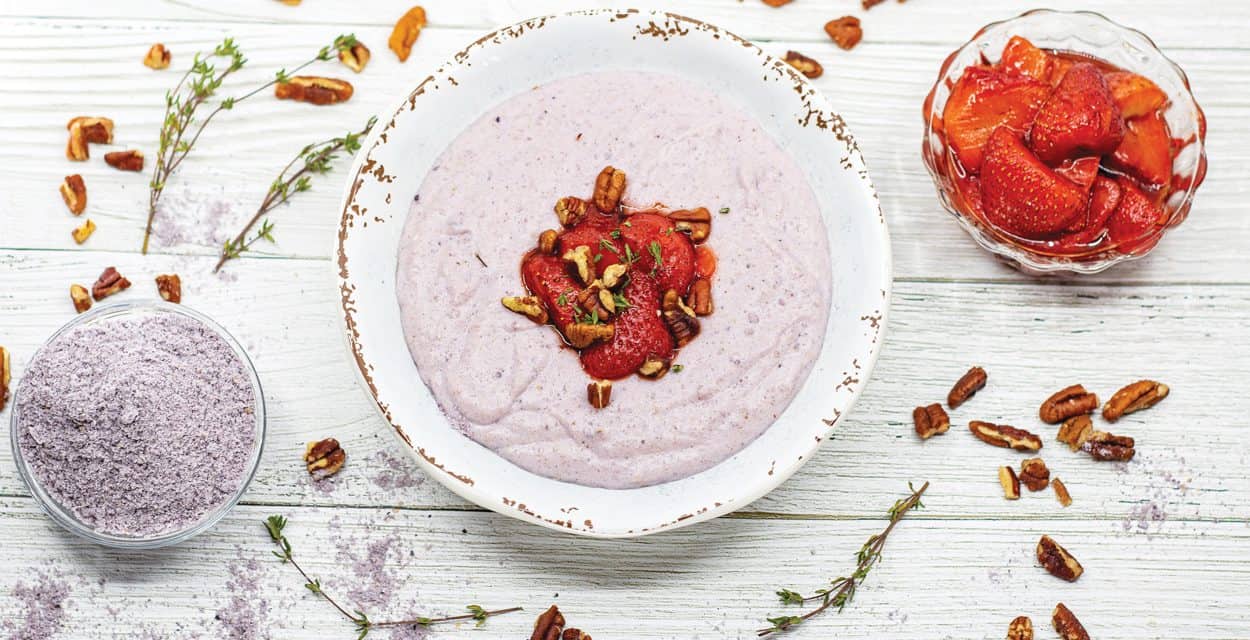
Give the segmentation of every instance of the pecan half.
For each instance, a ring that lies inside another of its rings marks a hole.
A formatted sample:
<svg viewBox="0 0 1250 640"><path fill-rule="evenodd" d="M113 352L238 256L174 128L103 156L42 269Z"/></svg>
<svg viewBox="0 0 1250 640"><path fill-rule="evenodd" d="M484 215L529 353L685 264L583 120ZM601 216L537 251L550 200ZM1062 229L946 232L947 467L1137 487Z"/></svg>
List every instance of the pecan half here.
<svg viewBox="0 0 1250 640"><path fill-rule="evenodd" d="M113 168L124 171L131 171L138 172L143 170L144 166L144 156L142 152L138 150L127 150L106 153L104 158L106 163Z"/></svg>
<svg viewBox="0 0 1250 640"><path fill-rule="evenodd" d="M564 617L555 605L553 605L543 613L536 619L533 632L531 636L531 640L561 640L561 634L565 621Z"/></svg>
<svg viewBox="0 0 1250 640"><path fill-rule="evenodd" d="M583 349L598 341L610 340L614 334L614 327L610 324L595 324L574 322L566 325L563 332L570 345L577 349Z"/></svg>
<svg viewBox="0 0 1250 640"><path fill-rule="evenodd" d="M694 311L697 316L707 316L712 314L714 310L714 306L711 289L711 282L704 278L697 278L691 283L686 303Z"/></svg>
<svg viewBox="0 0 1250 640"><path fill-rule="evenodd" d="M950 425L949 417L940 404L935 403L927 406L918 406L913 411L913 419L915 431L922 440L926 440L935 435L945 434L949 429Z"/></svg>
<svg viewBox="0 0 1250 640"><path fill-rule="evenodd" d="M587 389L588 402L594 409L601 409L607 407L610 403L612 384L610 380L593 380L588 384Z"/></svg>
<svg viewBox="0 0 1250 640"><path fill-rule="evenodd" d="M155 280L160 297L167 302L176 303L181 303L181 284L180 277L176 274L162 274L156 276Z"/></svg>
<svg viewBox="0 0 1250 640"><path fill-rule="evenodd" d="M371 53L367 46L360 42L356 42L349 47L339 50L338 57L343 64L357 73L361 73L371 58Z"/></svg>
<svg viewBox="0 0 1250 640"><path fill-rule="evenodd" d="M1034 635L1032 623L1030 618L1026 616L1019 616L1010 623L1006 638L1009 640L1034 640Z"/></svg>
<svg viewBox="0 0 1250 640"><path fill-rule="evenodd" d="M862 38L862 30L859 18L852 16L845 16L830 21L824 25L824 29L831 39L842 49L849 50L859 43Z"/></svg>
<svg viewBox="0 0 1250 640"><path fill-rule="evenodd" d="M1081 445L1081 449L1097 460L1104 461L1129 461L1135 456L1135 442L1132 437L1116 435L1100 431L1092 431Z"/></svg>
<svg viewBox="0 0 1250 640"><path fill-rule="evenodd" d="M592 201L598 210L605 213L615 212L619 204L626 186L626 173L611 166L606 166L596 177Z"/></svg>
<svg viewBox="0 0 1250 640"><path fill-rule="evenodd" d="M1018 500L1021 494L1020 489L1020 482L1017 475L1012 467L1008 466L1001 466L998 471L999 482L1003 489L1004 493L1004 497L1008 500Z"/></svg>
<svg viewBox="0 0 1250 640"><path fill-rule="evenodd" d="M1110 422L1114 422L1124 415L1148 408L1156 404L1168 395L1170 389L1167 385L1151 380L1140 380L1124 387L1115 393L1108 401L1102 409L1103 418Z"/></svg>
<svg viewBox="0 0 1250 640"><path fill-rule="evenodd" d="M1051 480L1051 484L1057 499L1063 507L1067 507L1071 505L1072 501L1070 494L1065 485L1057 476Z"/></svg>
<svg viewBox="0 0 1250 640"><path fill-rule="evenodd" d="M595 272L592 261L590 247L586 245L581 245L567 251L562 255L562 259L575 265L579 279L584 284L589 284L593 281L593 277Z"/></svg>
<svg viewBox="0 0 1250 640"><path fill-rule="evenodd" d="M335 438L327 438L320 441L307 443L304 458L308 472L316 480L320 480L335 474L341 469L345 461L345 452Z"/></svg>
<svg viewBox="0 0 1250 640"><path fill-rule="evenodd" d="M122 290L128 289L131 285L130 281L121 275L114 267L110 266L105 269L93 285L92 290L92 296L97 301L114 294Z"/></svg>
<svg viewBox="0 0 1250 640"><path fill-rule="evenodd" d="M555 204L554 210L561 225L568 227L573 226L588 214L590 209L590 203L583 199L575 196L568 196L559 199Z"/></svg>
<svg viewBox="0 0 1250 640"><path fill-rule="evenodd" d="M397 21L388 39L388 46L397 56L400 62L405 62L409 57L411 50L421 31L427 23L426 13L423 7L415 6L410 9Z"/></svg>
<svg viewBox="0 0 1250 640"><path fill-rule="evenodd" d="M114 123L110 118L100 117L77 116L67 121L67 130L72 131L77 126L85 143L100 144L112 144Z"/></svg>
<svg viewBox="0 0 1250 640"><path fill-rule="evenodd" d="M1019 475L1020 479L1030 491L1039 491L1046 488L1050 482L1050 472L1044 461L1040 458L1030 458L1024 460L1021 464L1021 471Z"/></svg>
<svg viewBox="0 0 1250 640"><path fill-rule="evenodd" d="M812 79L819 78L823 73L823 68L821 64L814 59L793 50L786 51L784 61L793 67L805 76Z"/></svg>
<svg viewBox="0 0 1250 640"><path fill-rule="evenodd" d="M652 355L647 358L638 370L639 374L645 377L657 379L661 378L669 371L671 364L669 360Z"/></svg>
<svg viewBox="0 0 1250 640"><path fill-rule="evenodd" d="M3 410L9 398L9 386L11 382L11 359L9 351L0 345L0 411Z"/></svg>
<svg viewBox="0 0 1250 640"><path fill-rule="evenodd" d="M86 219L83 224L75 228L70 232L75 242L80 245L82 244L93 234L96 227L95 223L90 219Z"/></svg>
<svg viewBox="0 0 1250 640"><path fill-rule="evenodd" d="M87 202L87 193L84 180L80 174L73 174L75 175L66 176L59 188L60 193L69 211L74 215L78 215L84 212Z"/></svg>
<svg viewBox="0 0 1250 640"><path fill-rule="evenodd" d="M1070 582L1075 582L1083 573L1083 567L1071 554L1048 535L1043 535L1038 542L1036 549L1036 555L1039 563L1050 573L1055 576Z"/></svg>
<svg viewBox="0 0 1250 640"><path fill-rule="evenodd" d="M532 321L538 324L545 324L548 319L547 311L537 296L530 295L528 296L508 296L501 299L502 305L509 310L527 317Z"/></svg>
<svg viewBox="0 0 1250 640"><path fill-rule="evenodd" d="M709 210L703 206L692 210L681 209L670 212L668 216L674 223L674 227L677 231L688 234L693 242L697 244L705 241L710 235L712 217Z"/></svg>
<svg viewBox="0 0 1250 640"><path fill-rule="evenodd" d="M1062 603L1058 603L1052 615L1052 623L1056 631L1063 640L1090 640L1090 636L1073 613Z"/></svg>
<svg viewBox="0 0 1250 640"><path fill-rule="evenodd" d="M984 369L978 366L974 366L967 371L954 385L948 394L947 403L951 409L955 409L969 399L985 386L987 381L987 374Z"/></svg>
<svg viewBox="0 0 1250 640"><path fill-rule="evenodd" d="M78 313L82 313L90 309L92 305L92 300L88 291L84 286L77 284L72 284L70 288L70 296L75 308Z"/></svg>
<svg viewBox="0 0 1250 640"><path fill-rule="evenodd" d="M1001 425L980 421L970 421L969 427L973 435L985 442L998 447L1009 448L1020 451L1038 451L1042 446L1042 441L1035 435L1025 430L1006 425Z"/></svg>
<svg viewBox="0 0 1250 640"><path fill-rule="evenodd" d="M171 58L171 54L162 43L155 43L150 47L143 60L143 64L151 69L158 70L164 69L170 67Z"/></svg>
<svg viewBox="0 0 1250 640"><path fill-rule="evenodd" d="M1076 451L1083 445L1089 434L1093 432L1093 425L1091 416L1084 414L1070 418L1064 422L1058 432L1057 439L1061 442L1067 444L1072 451Z"/></svg>
<svg viewBox="0 0 1250 640"><path fill-rule="evenodd" d="M1065 388L1051 395L1041 406L1039 410L1039 416L1045 423L1056 424L1077 415L1088 414L1097 410L1099 403L1096 394L1087 392L1082 385L1076 384Z"/></svg>
<svg viewBox="0 0 1250 640"><path fill-rule="evenodd" d="M538 249L540 253L548 255L555 254L556 246L558 239L558 233L554 230L547 229L540 233L538 240Z"/></svg>
<svg viewBox="0 0 1250 640"><path fill-rule="evenodd" d="M300 101L320 106L328 105L348 101L354 93L354 88L349 82L339 79L314 76L292 76L285 81L275 84L274 94L276 98Z"/></svg>

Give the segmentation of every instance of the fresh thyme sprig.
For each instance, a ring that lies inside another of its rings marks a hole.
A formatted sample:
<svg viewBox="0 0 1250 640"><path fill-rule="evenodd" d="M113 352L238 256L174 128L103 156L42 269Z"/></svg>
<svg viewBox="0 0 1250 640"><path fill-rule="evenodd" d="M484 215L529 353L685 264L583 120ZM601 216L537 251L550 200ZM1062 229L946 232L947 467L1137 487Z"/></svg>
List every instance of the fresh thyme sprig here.
<svg viewBox="0 0 1250 640"><path fill-rule="evenodd" d="M282 170L270 185L262 202L255 213L236 236L224 243L219 259L214 268L214 273L220 270L226 261L238 257L262 239L274 243L272 232L274 225L267 216L270 212L288 201L292 195L309 190L312 176L329 172L340 151L344 151L350 156L359 151L362 139L376 123L376 117L372 117L360 131L349 132L345 135L305 146ZM261 226L253 235L248 235L259 221Z"/></svg>
<svg viewBox="0 0 1250 640"><path fill-rule="evenodd" d="M812 595L805 596L792 590L783 588L776 592L783 604L802 605L819 600L819 605L802 615L783 615L766 619L772 626L757 630L757 635L761 637L784 631L798 625L831 608L835 608L840 612L852 599L857 589L873 567L880 561L887 537L908 511L924 507L920 499L930 485L926 481L918 490L909 482L911 495L895 502L888 512L889 523L881 533L870 536L858 552L856 570L848 577L840 577L832 580L829 587L816 590Z"/></svg>
<svg viewBox="0 0 1250 640"><path fill-rule="evenodd" d="M277 71L272 79L247 93L223 99L202 118L196 119L196 112L216 94L226 78L243 68L248 61L232 38L227 38L208 55L197 53L192 64L172 90L165 94L166 109L159 137L158 151L150 183L149 212L142 243L142 253L146 254L159 201L170 178L192 149L207 126L220 112L233 109L238 103L254 96L279 82L287 81L291 75L316 62L328 60L339 51L350 48L356 44L355 35L339 35L332 44L321 48L315 57L297 66L290 74L284 69ZM229 62L220 68L211 62L215 58L226 58Z"/></svg>
<svg viewBox="0 0 1250 640"><path fill-rule="evenodd" d="M469 620L476 620L476 626L482 626L489 617L520 611L522 607L514 607L496 610L487 610L477 604L471 604L466 607L468 613L454 616L436 617L427 617L421 616L406 620L372 621L364 611L357 609L350 612L323 589L319 579L311 577L294 559L292 547L284 532L287 521L285 517L278 515L271 515L264 523L269 536L280 550L272 552L274 556L294 567L304 579L306 589L325 600L354 625L357 632L357 640L362 640L373 628L405 626L429 626L442 623Z"/></svg>

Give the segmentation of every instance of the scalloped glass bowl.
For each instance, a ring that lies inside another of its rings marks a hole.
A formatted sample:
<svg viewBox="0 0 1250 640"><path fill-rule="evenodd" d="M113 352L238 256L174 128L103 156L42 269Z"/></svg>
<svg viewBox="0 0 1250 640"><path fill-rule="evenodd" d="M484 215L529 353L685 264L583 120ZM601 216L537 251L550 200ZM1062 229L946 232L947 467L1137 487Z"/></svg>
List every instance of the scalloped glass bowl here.
<svg viewBox="0 0 1250 640"><path fill-rule="evenodd" d="M1034 274L1062 273L1093 274L1119 263L1142 257L1156 246L1163 235L1186 219L1195 193L1206 174L1205 116L1193 96L1185 73L1159 50L1149 37L1096 13L1035 10L1010 19L989 24L943 62L936 81L924 104L925 127L922 154L943 205L981 247L1019 270ZM1151 79L1168 94L1171 103L1164 115L1174 138L1188 142L1173 161L1174 189L1164 204L1168 220L1143 237L1116 246L1102 247L1084 254L1053 254L1038 246L1030 246L983 221L962 204L948 158L949 151L941 130L941 116L951 89L966 67L988 60L997 61L1007 41L1018 34L1042 48L1073 51L1088 54Z"/></svg>
<svg viewBox="0 0 1250 640"><path fill-rule="evenodd" d="M63 506L45 490L26 462L19 445L19 425L18 396L24 388L19 384L13 398L10 421L11 443L14 462L20 476L41 508L56 522L68 531L87 540L108 547L137 550L164 547L182 542L209 529L226 515L237 503L251 482L259 466L266 432L266 416L263 391L255 368L245 351L227 331L207 316L184 306L157 300L148 300L100 305L77 316L52 334L32 357L32 363L46 346L71 329L109 319L159 313L175 313L195 320L223 339L238 356L250 379L255 400L255 443L239 486L228 499L203 515L200 519L179 530L148 536L125 536L100 532L75 516L71 510Z"/></svg>

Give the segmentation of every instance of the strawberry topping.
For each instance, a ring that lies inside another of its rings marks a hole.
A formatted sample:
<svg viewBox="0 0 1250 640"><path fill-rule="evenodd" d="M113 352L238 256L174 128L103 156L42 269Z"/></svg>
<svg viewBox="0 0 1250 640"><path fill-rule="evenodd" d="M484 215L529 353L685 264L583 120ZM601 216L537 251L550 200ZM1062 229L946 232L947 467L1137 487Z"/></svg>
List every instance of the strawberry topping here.
<svg viewBox="0 0 1250 640"><path fill-rule="evenodd" d="M1097 67L1089 63L1078 63L1067 72L1038 112L1030 130L1031 147L1041 160L1052 165L1087 155L1101 156L1114 150L1124 136L1124 126L1109 87Z"/></svg>
<svg viewBox="0 0 1250 640"><path fill-rule="evenodd" d="M1050 86L1026 76L1000 72L980 67L968 67L952 90L943 112L943 121L946 135L960 162L967 171L976 172L981 166L984 146L993 131L1002 125L1021 132L1026 130L1051 90Z"/></svg>
<svg viewBox="0 0 1250 640"><path fill-rule="evenodd" d="M613 380L626 377L635 373L650 355L666 360L671 359L673 352L673 339L658 313L661 291L655 279L648 274L635 271L621 293L630 306L615 317L615 329L613 337L609 341L595 344L583 350L581 354L582 367L593 378Z"/></svg>
<svg viewBox="0 0 1250 640"><path fill-rule="evenodd" d="M1003 230L1025 239L1044 239L1055 235L1070 227L1085 212L1088 198L1087 190L1055 172L1039 160L1024 144L1019 135L1004 126L994 131L987 144L981 175L982 206L989 221Z"/></svg>

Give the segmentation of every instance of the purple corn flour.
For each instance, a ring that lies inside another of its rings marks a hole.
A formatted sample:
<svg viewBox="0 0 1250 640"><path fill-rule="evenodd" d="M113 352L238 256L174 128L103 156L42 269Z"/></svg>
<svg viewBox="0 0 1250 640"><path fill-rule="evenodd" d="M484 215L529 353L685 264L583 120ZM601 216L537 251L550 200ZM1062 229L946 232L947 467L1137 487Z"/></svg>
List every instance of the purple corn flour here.
<svg viewBox="0 0 1250 640"><path fill-rule="evenodd" d="M148 537L183 530L229 500L244 482L256 441L255 399L251 380L242 360L218 334L194 318L168 311L99 319L70 329L49 342L29 364L17 392L19 449L34 479L56 502L91 529L101 533L131 537Z"/></svg>

